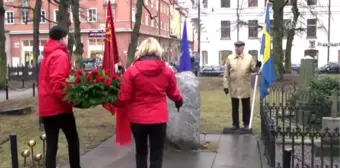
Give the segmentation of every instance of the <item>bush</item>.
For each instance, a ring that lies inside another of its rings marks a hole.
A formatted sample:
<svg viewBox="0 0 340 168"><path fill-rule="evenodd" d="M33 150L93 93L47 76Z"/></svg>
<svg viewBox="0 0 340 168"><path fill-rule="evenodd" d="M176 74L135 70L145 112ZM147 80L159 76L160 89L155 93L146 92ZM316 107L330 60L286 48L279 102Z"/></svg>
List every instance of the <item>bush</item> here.
<svg viewBox="0 0 340 168"><path fill-rule="evenodd" d="M332 102L330 98L334 89L338 93L340 90L340 86L339 82L335 79L325 76L319 76L314 79L308 84L307 88L299 88L295 94L292 98L290 102L295 106L301 103L306 105L305 113L307 118L303 124L307 124L311 126L320 126L322 122L322 117L331 115L331 108ZM301 122L303 116L297 118Z"/></svg>

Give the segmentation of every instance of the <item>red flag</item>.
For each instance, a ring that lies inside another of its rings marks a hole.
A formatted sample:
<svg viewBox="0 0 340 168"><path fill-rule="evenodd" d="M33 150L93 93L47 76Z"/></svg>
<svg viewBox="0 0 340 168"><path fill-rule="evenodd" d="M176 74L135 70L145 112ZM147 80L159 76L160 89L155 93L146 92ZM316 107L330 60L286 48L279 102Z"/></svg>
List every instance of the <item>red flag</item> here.
<svg viewBox="0 0 340 168"><path fill-rule="evenodd" d="M116 65L119 61L118 49L116 40L115 29L113 20L111 4L110 0L109 0L107 10L106 28L105 43L104 50L103 65L103 69L109 71L111 75L115 75L115 63Z"/></svg>
<svg viewBox="0 0 340 168"><path fill-rule="evenodd" d="M115 68L115 63L116 65L119 61L118 49L116 40L115 31L112 13L111 4L110 0L109 0L108 5L107 12L106 29L105 42L103 62L103 69L110 72L111 77L112 76L116 75ZM130 125L128 117L128 107L122 108L117 108L110 104L104 104L103 107L107 110L111 112L112 114L116 114L116 144L121 146L126 145L128 145L131 141L131 134Z"/></svg>

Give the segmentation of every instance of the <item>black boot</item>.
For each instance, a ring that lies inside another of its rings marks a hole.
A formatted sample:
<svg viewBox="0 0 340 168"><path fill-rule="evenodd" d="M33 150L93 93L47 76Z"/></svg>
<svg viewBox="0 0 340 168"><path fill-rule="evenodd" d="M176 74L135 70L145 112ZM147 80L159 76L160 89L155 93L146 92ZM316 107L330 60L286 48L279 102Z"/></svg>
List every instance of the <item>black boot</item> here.
<svg viewBox="0 0 340 168"><path fill-rule="evenodd" d="M233 125L232 129L230 130L235 130L239 129L239 125Z"/></svg>

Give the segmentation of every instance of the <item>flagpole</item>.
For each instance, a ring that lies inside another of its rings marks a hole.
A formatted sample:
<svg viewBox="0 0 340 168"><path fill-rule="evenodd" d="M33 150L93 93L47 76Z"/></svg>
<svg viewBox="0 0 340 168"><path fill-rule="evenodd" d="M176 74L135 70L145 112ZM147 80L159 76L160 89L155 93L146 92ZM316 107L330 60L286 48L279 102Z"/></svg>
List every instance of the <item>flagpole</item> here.
<svg viewBox="0 0 340 168"><path fill-rule="evenodd" d="M263 65L261 65L261 68L256 73L254 88L252 101L251 110L250 120L249 125L249 129L253 128L252 127L252 123L254 112L255 105L256 99L256 94L257 90L258 80L259 75L262 70ZM267 9L268 5L268 1L266 1L266 4L265 9ZM261 55L261 63L263 63L263 55ZM264 40L262 37L261 41L261 45L263 40ZM265 14L266 16L266 13Z"/></svg>

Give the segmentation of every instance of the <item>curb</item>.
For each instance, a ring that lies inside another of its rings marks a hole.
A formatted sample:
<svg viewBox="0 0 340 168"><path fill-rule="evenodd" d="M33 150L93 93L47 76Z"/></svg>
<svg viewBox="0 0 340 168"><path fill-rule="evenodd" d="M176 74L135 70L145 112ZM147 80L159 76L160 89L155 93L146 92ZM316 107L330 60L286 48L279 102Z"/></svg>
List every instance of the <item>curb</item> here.
<svg viewBox="0 0 340 168"><path fill-rule="evenodd" d="M264 150L263 145L260 138L256 138L257 140L257 145L259 152L261 167L262 168L270 168L270 167L267 163L267 161L264 155Z"/></svg>

